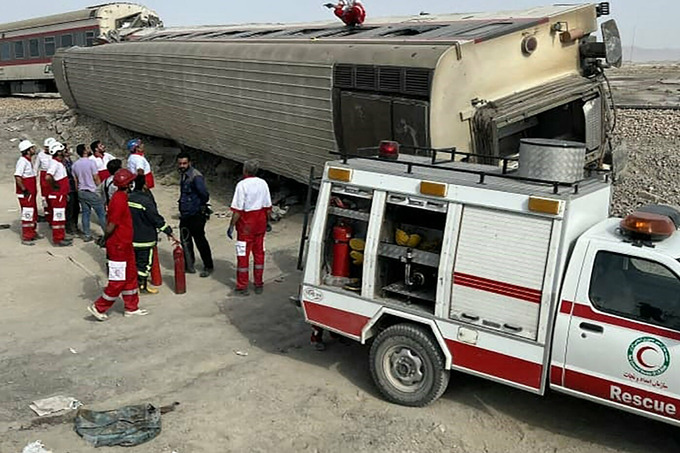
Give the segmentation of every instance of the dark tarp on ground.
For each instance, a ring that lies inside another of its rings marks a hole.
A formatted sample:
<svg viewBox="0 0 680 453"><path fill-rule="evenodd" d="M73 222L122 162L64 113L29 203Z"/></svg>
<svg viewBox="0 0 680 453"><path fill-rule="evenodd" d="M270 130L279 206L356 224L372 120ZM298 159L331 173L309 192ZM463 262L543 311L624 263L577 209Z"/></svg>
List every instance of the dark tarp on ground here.
<svg viewBox="0 0 680 453"><path fill-rule="evenodd" d="M77 412L75 420L75 431L82 437L96 447L103 446L134 446L155 438L161 431L161 411L150 404L127 406L116 410L100 412L82 409Z"/></svg>

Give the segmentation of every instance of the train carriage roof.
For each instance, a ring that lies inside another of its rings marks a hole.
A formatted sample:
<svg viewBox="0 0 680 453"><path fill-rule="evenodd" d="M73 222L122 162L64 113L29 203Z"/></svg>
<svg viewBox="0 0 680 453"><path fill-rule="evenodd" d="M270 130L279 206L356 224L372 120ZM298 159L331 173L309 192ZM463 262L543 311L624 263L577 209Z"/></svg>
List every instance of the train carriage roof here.
<svg viewBox="0 0 680 453"><path fill-rule="evenodd" d="M89 20L97 18L97 14L102 7L113 5L131 5L141 7L139 4L128 2L116 2L114 3L108 3L91 6L80 10L46 16L8 23L0 24L0 33L6 33L20 31L37 27L65 24Z"/></svg>
<svg viewBox="0 0 680 453"><path fill-rule="evenodd" d="M182 27L143 31L138 36L138 41L203 41L260 40L315 41L324 42L329 41L409 41L414 43L421 41L447 43L469 41L483 41L532 27L548 21L553 17L581 8L592 8L591 5L568 5L560 6L539 7L520 11L514 11L435 15L423 14L417 16L384 18L370 20L360 27L345 27L337 21L296 24L256 24L192 27Z"/></svg>

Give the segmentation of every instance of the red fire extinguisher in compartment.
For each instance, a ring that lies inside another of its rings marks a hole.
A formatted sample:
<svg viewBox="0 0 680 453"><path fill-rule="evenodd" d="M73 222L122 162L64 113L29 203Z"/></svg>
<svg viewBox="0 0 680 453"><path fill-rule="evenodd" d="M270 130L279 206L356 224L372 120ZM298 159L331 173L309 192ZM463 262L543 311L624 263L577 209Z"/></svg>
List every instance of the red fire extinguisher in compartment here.
<svg viewBox="0 0 680 453"><path fill-rule="evenodd" d="M184 294L186 291L185 262L184 257L184 252L182 247L180 243L176 243L173 250L174 266L175 292L177 294Z"/></svg>
<svg viewBox="0 0 680 453"><path fill-rule="evenodd" d="M341 224L333 227L333 260L331 274L337 277L349 277L350 271L350 250L349 243L352 233L351 227Z"/></svg>

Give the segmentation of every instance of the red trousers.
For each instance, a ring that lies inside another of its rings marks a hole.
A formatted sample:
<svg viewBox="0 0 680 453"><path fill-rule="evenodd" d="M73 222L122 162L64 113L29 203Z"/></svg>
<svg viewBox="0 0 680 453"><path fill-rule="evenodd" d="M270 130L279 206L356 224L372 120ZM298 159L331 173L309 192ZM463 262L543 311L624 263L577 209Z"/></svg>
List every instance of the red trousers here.
<svg viewBox="0 0 680 453"><path fill-rule="evenodd" d="M46 179L47 171L40 171L39 177L40 187L46 221L51 225L51 217L49 205L48 196L51 191L50 185L47 183Z"/></svg>
<svg viewBox="0 0 680 453"><path fill-rule="evenodd" d="M62 242L65 238L66 214L66 209L68 198L68 194L52 193L48 197L48 204L51 213L52 239L55 244Z"/></svg>
<svg viewBox="0 0 680 453"><path fill-rule="evenodd" d="M265 234L244 237L239 236L236 243L237 261L237 279L236 290L243 290L248 287L249 279L249 258L252 251L254 266L254 283L257 288L263 286L263 277L265 258L264 240Z"/></svg>
<svg viewBox="0 0 680 453"><path fill-rule="evenodd" d="M35 178L24 178L24 184L30 194L27 196L22 193L18 193L17 195L21 210L22 241L30 241L36 238L37 216L37 193L36 189Z"/></svg>
<svg viewBox="0 0 680 453"><path fill-rule="evenodd" d="M95 307L100 313L104 313L111 308L119 296L122 296L126 311L135 311L138 309L139 299L137 274L137 270L134 250L131 244L127 247L122 248L107 244L107 254L109 257L109 278L108 283L101 297L95 301Z"/></svg>

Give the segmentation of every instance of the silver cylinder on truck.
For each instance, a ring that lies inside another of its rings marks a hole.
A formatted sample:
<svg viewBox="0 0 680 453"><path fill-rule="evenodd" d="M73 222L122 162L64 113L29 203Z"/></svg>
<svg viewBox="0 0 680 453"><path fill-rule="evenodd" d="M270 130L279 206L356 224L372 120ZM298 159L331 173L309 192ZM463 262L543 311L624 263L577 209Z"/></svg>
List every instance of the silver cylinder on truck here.
<svg viewBox="0 0 680 453"><path fill-rule="evenodd" d="M519 163L518 176L548 181L571 183L582 180L584 176L584 171L586 148L585 143L553 139L529 138L520 140Z"/></svg>

